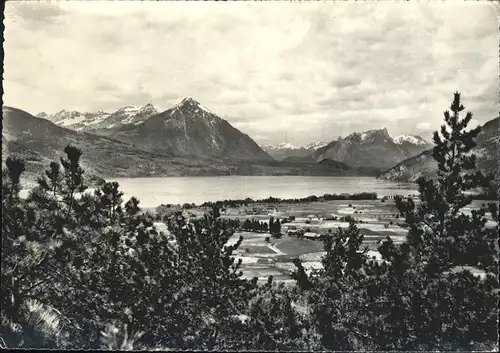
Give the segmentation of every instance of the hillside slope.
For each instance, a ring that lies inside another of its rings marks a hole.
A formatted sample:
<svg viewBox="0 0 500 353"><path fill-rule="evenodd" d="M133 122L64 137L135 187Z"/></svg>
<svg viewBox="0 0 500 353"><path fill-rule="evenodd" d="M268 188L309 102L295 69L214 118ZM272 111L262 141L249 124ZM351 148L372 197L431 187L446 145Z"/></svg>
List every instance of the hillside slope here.
<svg viewBox="0 0 500 353"><path fill-rule="evenodd" d="M499 127L500 118L496 118L483 125L482 130L478 135L476 140L477 144L473 151L477 158L477 167L484 172L491 173L499 173L499 159L500 138ZM437 164L432 155L432 148L414 157L409 158L383 172L378 178L388 180L415 182L421 176L435 178L437 174Z"/></svg>

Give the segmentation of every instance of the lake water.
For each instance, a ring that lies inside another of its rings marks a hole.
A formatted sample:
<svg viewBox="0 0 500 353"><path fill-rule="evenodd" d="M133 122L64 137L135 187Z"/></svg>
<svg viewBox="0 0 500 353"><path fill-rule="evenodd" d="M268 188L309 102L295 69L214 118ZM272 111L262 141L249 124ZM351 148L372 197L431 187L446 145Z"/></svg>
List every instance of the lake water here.
<svg viewBox="0 0 500 353"><path fill-rule="evenodd" d="M417 194L417 185L412 183L403 183L380 180L370 177L322 177L300 176L223 176L221 177L184 177L134 178L112 179L118 182L126 200L133 196L139 198L141 207L155 207L161 204L174 204L193 203L200 204L206 201L214 201L228 199L244 199L248 197L254 199L262 199L270 196L281 198L298 198L313 195L320 196L326 193L333 194L367 192L376 192L379 197L397 194L404 195Z"/></svg>

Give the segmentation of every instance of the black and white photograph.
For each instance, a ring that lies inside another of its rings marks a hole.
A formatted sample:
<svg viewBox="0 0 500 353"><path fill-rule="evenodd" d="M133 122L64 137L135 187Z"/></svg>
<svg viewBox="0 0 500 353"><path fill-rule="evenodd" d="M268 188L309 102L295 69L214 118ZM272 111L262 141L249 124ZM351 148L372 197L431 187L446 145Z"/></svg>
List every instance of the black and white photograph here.
<svg viewBox="0 0 500 353"><path fill-rule="evenodd" d="M212 351L499 351L498 334L499 272L500 6L496 1L65 1L9 1L4 2L2 101L2 203L0 349Z"/></svg>

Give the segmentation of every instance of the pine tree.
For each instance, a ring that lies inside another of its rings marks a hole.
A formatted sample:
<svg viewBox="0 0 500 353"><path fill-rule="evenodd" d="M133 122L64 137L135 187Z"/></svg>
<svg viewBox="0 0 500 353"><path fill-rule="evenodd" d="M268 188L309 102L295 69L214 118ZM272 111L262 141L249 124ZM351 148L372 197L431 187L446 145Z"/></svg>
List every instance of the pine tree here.
<svg viewBox="0 0 500 353"><path fill-rule="evenodd" d="M466 192L488 184L492 180L475 169L475 156L472 152L479 129L465 130L473 115L469 112L461 119L460 114L464 109L456 92L450 110L444 112L445 125L441 126L440 134L435 132L433 156L438 163L438 175L437 182L423 178L418 179L420 201L417 205L410 199L396 198L397 206L409 227L407 242L396 247L390 239L380 248L380 253L392 263L383 279L386 287L384 291L388 301L385 310L390 312L386 320L386 332L378 335L388 337L395 336L402 337L395 348L415 348L425 342L424 349L435 347L444 347L448 349L465 348L470 349L479 342L496 342L496 320L498 293L498 260L497 229L485 227L487 210L496 211L496 205L483 206L467 215L462 209L471 203L471 197ZM462 266L468 266L485 271L485 279L478 278ZM397 315L396 307L402 315Z"/></svg>
<svg viewBox="0 0 500 353"><path fill-rule="evenodd" d="M327 276L339 281L344 277L351 276L355 276L357 272L361 269L366 259L365 254L367 250L359 252L364 238L352 220L346 230L340 228L336 233L334 237L326 237L324 240L324 246L326 253L322 260L324 271Z"/></svg>
<svg viewBox="0 0 500 353"><path fill-rule="evenodd" d="M459 113L465 109L460 102L460 94L456 92L449 111L444 112L445 125L441 126L440 134L435 131L433 157L438 163L438 178L437 182L423 178L418 179L420 202L418 206L411 201L397 200L397 205L409 225L408 242L420 262L425 264L429 273L439 274L456 266L474 266L487 271L496 273L498 265L498 252L496 231L485 227L486 221L485 214L490 210L483 206L469 215L462 212L463 208L471 203L472 197L464 192L488 185L493 180L491 176L485 176L475 168L475 156L471 151L476 144L474 139L480 131L480 127L467 131L466 127L472 118L472 113L468 112L462 120Z"/></svg>
<svg viewBox="0 0 500 353"><path fill-rule="evenodd" d="M227 347L230 341L234 340L231 328L233 324L232 317L247 312L249 300L256 294L256 279L251 281L241 278L242 274L240 270L241 260L236 262L232 254L240 245L243 240L241 236L236 243L230 246L225 245L234 232L224 227L222 222L213 213L191 224L176 220L169 227L178 241L176 273L178 278L169 284L176 289L169 304L170 313L165 316L175 319L175 325L169 330L169 334L175 333L181 340L177 343L179 348L204 349L214 349Z"/></svg>

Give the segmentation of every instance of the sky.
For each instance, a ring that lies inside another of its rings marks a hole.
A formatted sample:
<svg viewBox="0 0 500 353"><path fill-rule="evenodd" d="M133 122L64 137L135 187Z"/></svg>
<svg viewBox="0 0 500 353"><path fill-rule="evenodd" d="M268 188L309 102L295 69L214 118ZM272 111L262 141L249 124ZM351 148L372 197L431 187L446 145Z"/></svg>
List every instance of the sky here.
<svg viewBox="0 0 500 353"><path fill-rule="evenodd" d="M461 92L464 106L474 113L473 125L481 124L498 116L499 41L498 34L500 7L494 2L339 2L216 2L60 1L54 2L8 1L5 8L4 103L36 114L40 112L54 113L63 109L80 111L115 110L126 105L154 104L159 110L166 110L186 96L192 97L261 144L287 142L303 146L313 141L330 141L351 133L386 127L391 135L412 134L426 137L442 123L444 110L448 109L455 91Z"/></svg>

